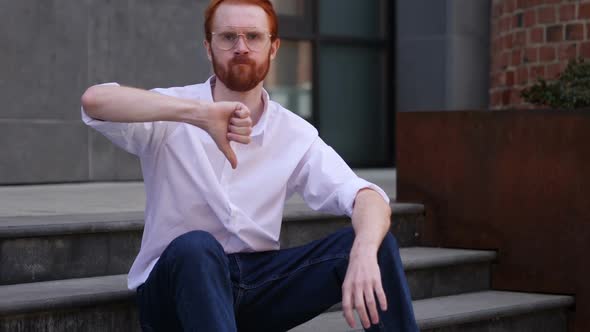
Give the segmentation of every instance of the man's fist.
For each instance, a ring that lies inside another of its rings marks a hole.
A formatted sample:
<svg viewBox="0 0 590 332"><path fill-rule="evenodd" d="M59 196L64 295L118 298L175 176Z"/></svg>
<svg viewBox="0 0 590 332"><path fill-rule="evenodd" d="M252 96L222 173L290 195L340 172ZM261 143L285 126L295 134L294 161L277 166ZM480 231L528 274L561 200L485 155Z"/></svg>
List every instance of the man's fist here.
<svg viewBox="0 0 590 332"><path fill-rule="evenodd" d="M238 102L218 102L207 105L206 124L204 128L212 138L220 150L226 157L234 170L237 166L237 158L229 143L231 140L243 144L247 144L251 142L250 135L252 131L252 122L249 109L243 104Z"/></svg>

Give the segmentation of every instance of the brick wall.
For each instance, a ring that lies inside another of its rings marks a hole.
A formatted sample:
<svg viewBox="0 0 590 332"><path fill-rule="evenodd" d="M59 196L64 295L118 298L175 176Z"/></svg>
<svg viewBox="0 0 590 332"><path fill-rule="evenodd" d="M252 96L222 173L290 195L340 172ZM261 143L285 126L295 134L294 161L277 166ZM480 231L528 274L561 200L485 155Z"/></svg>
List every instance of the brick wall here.
<svg viewBox="0 0 590 332"><path fill-rule="evenodd" d="M520 91L536 82L537 78L554 79L565 67L569 59L579 57L590 58L590 0L492 0L491 58L490 107L494 109L519 108L527 108L532 107L524 103L520 97Z"/></svg>

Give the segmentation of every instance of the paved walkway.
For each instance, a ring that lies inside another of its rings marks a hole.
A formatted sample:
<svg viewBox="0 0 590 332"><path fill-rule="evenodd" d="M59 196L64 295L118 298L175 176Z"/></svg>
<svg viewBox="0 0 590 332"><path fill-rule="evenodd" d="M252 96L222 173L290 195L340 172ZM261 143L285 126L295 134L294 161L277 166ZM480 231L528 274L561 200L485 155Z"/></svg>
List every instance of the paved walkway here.
<svg viewBox="0 0 590 332"><path fill-rule="evenodd" d="M107 182L105 183L91 183L23 186L0 186L0 217L19 216L36 216L59 215L131 212L143 211L145 202L144 187L142 182ZM395 197L395 184L396 174L394 169L376 169L372 170L356 170L359 176L377 184L383 188L391 197ZM298 195L289 200L288 204L304 204Z"/></svg>

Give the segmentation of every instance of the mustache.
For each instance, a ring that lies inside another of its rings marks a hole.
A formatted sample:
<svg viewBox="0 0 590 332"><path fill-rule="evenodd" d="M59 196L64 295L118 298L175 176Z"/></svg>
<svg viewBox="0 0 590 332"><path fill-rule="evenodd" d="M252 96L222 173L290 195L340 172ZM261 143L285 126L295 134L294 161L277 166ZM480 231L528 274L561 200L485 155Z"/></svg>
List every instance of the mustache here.
<svg viewBox="0 0 590 332"><path fill-rule="evenodd" d="M254 60L253 60L247 56L241 55L238 55L234 56L230 61L230 65L239 64L255 65L256 64Z"/></svg>

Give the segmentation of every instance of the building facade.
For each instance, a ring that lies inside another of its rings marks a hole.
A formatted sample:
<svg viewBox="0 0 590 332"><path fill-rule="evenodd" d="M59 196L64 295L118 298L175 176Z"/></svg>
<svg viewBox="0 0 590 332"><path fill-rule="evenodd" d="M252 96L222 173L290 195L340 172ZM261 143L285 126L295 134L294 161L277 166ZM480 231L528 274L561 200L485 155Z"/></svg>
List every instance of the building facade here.
<svg viewBox="0 0 590 332"><path fill-rule="evenodd" d="M570 60L577 58L590 59L590 0L492 0L492 49L491 60L490 105L492 109L523 108L531 107L522 100L520 93L523 89L532 85L539 79L552 80L557 78Z"/></svg>

